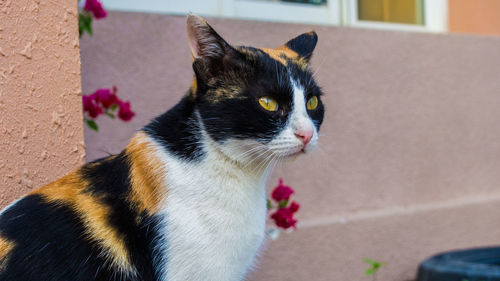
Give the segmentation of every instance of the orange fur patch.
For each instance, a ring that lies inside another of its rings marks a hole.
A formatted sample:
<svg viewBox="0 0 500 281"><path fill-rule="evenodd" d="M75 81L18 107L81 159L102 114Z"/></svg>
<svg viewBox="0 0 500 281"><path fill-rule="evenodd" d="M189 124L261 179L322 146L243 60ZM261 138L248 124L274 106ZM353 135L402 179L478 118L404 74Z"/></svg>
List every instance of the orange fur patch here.
<svg viewBox="0 0 500 281"><path fill-rule="evenodd" d="M300 56L294 51L287 47L288 46L283 45L275 49L267 48L263 48L259 49L261 50L267 54L272 58L286 66L288 62L287 59L289 59L299 66L301 69L305 71L308 67L308 61L304 58Z"/></svg>
<svg viewBox="0 0 500 281"><path fill-rule="evenodd" d="M190 97L194 100L196 98L197 88L197 80L196 75L193 79L189 92L190 92Z"/></svg>
<svg viewBox="0 0 500 281"><path fill-rule="evenodd" d="M148 138L144 132L138 132L132 139L126 148L126 152L130 159L130 172L131 192L130 199L140 212L144 211L151 215L159 212L160 203L166 198L166 188L163 183L164 176L166 172L164 165L159 159L155 157L156 152L155 149L148 140Z"/></svg>
<svg viewBox="0 0 500 281"><path fill-rule="evenodd" d="M5 270L11 252L15 245L15 243L1 236L0 237L0 272Z"/></svg>
<svg viewBox="0 0 500 281"><path fill-rule="evenodd" d="M285 65L287 64L287 58L295 60L299 59L299 57L297 53L290 49L286 46L281 46L275 49L267 48L263 48L259 49L261 50L267 54L272 58L276 60Z"/></svg>
<svg viewBox="0 0 500 281"><path fill-rule="evenodd" d="M112 265L125 272L131 273L135 273L135 269L130 262L130 257L123 238L117 230L108 224L108 220L111 210L110 206L106 205L97 197L85 190L87 183L79 176L78 171L68 175L33 192L30 194L35 194L40 195L48 202L66 205L73 209L81 219L86 229L85 235L91 240L97 242L104 250L106 255L110 260Z"/></svg>

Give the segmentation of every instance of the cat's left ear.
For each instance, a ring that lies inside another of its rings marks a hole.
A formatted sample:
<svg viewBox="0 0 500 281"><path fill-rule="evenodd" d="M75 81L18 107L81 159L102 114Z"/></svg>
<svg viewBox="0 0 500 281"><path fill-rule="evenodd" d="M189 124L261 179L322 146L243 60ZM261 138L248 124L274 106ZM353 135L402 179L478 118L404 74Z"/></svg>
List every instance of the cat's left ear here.
<svg viewBox="0 0 500 281"><path fill-rule="evenodd" d="M311 57L316 45L318 40L318 35L313 31L309 31L311 32L304 33L294 38L287 42L284 46L297 53L301 57L308 61L309 61Z"/></svg>

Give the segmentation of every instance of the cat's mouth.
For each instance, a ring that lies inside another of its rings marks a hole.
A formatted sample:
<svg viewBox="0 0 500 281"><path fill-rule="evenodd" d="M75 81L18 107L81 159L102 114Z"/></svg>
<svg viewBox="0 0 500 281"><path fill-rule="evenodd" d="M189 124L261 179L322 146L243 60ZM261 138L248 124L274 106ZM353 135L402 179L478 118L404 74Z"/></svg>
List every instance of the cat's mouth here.
<svg viewBox="0 0 500 281"><path fill-rule="evenodd" d="M305 145L303 146L297 147L289 152L288 154L283 155L283 158L286 159L294 159L298 156L306 154L309 154L315 147L315 145Z"/></svg>
<svg viewBox="0 0 500 281"><path fill-rule="evenodd" d="M305 148L304 146L303 148L295 152L293 152L284 156L284 158L294 158L298 156L306 153Z"/></svg>

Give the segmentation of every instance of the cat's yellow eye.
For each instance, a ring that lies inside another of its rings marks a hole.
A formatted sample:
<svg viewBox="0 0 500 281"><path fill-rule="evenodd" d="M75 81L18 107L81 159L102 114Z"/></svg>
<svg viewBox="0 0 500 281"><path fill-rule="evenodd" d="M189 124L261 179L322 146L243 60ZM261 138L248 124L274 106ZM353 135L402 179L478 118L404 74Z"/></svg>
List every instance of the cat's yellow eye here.
<svg viewBox="0 0 500 281"><path fill-rule="evenodd" d="M309 110L313 110L317 108L318 104L318 98L315 96L311 97L307 102L307 109Z"/></svg>
<svg viewBox="0 0 500 281"><path fill-rule="evenodd" d="M277 111L278 109L278 104L276 100L270 97L267 96L259 98L259 104L265 109L269 111Z"/></svg>

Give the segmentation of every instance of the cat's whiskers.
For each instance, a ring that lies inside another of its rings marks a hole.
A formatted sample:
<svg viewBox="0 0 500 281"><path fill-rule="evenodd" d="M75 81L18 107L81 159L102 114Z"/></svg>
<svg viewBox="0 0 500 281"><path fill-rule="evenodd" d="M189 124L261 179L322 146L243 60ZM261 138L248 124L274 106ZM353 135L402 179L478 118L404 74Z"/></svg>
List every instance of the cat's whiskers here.
<svg viewBox="0 0 500 281"><path fill-rule="evenodd" d="M246 168L250 166L256 161L261 161L263 160L262 156L263 156L269 152L266 150L264 151L259 151L255 153L259 153L253 157L243 168Z"/></svg>
<svg viewBox="0 0 500 281"><path fill-rule="evenodd" d="M245 160L244 158L248 156L250 156L256 152L258 152L260 150L264 150L267 148L260 146L256 146L252 148L247 150L240 154L234 157L235 159L243 161ZM242 145L241 147L243 147Z"/></svg>
<svg viewBox="0 0 500 281"><path fill-rule="evenodd" d="M263 172L263 171L268 169L269 165L270 165L272 160L276 154L276 152L272 151L271 152L271 153L265 157L262 161L260 161L256 169L257 169L257 172Z"/></svg>
<svg viewBox="0 0 500 281"><path fill-rule="evenodd" d="M267 154L268 152L267 148L266 150L263 150L255 152L256 153L251 160L247 163L245 165L243 168L245 169L249 167L253 166L253 165L256 161L260 161L257 163L259 163L263 160L263 156ZM254 168L255 170L255 167Z"/></svg>
<svg viewBox="0 0 500 281"><path fill-rule="evenodd" d="M260 161L258 161L258 162L254 167L253 165L252 173L259 173L260 171L259 167L260 167L262 163L264 163L265 160L264 159L260 159Z"/></svg>
<svg viewBox="0 0 500 281"><path fill-rule="evenodd" d="M272 160L272 166L271 171L274 170L277 165L282 162L283 156L279 154L276 154L274 158Z"/></svg>
<svg viewBox="0 0 500 281"><path fill-rule="evenodd" d="M272 171L274 170L277 164L280 160L280 155L276 153L273 153L273 157L270 162L270 167L272 167L268 170Z"/></svg>

